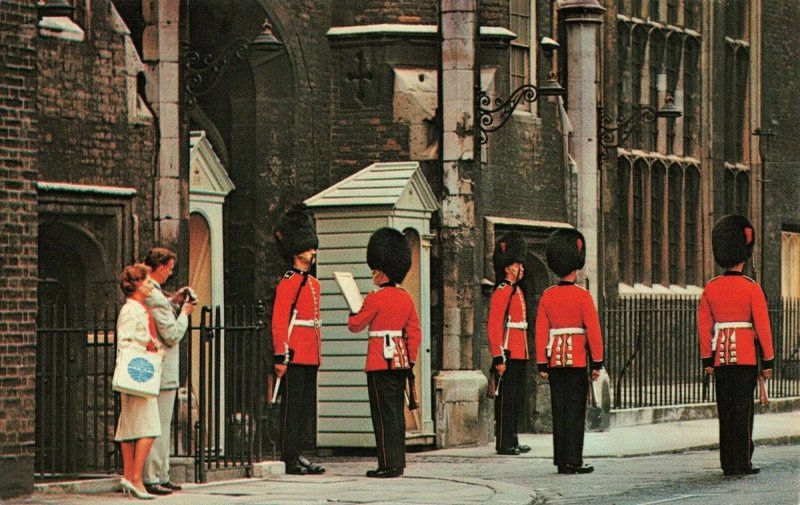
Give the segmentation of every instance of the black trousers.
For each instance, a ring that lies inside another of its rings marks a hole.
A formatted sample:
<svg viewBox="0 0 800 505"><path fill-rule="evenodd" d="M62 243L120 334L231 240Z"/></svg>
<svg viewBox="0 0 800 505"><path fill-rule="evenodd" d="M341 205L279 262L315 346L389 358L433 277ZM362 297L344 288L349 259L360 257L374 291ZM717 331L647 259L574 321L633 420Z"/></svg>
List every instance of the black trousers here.
<svg viewBox="0 0 800 505"><path fill-rule="evenodd" d="M757 370L755 366L743 366L730 365L717 367L715 371L715 386L719 423L720 445L720 460L723 471L732 471L750 468L754 445L752 439L752 432L754 416L754 392L757 380Z"/></svg>
<svg viewBox="0 0 800 505"><path fill-rule="evenodd" d="M495 398L494 410L495 416L495 428L496 450L509 449L519 446L518 429L519 412L522 407L522 394L525 377L525 370L526 360L509 359L506 363L506 370L500 382L499 394Z"/></svg>
<svg viewBox="0 0 800 505"><path fill-rule="evenodd" d="M579 466L583 465L582 452L583 447L588 384L588 377L586 368L576 368L566 367L548 369L551 394L551 402L553 422L554 466Z"/></svg>
<svg viewBox="0 0 800 505"><path fill-rule="evenodd" d="M376 442L378 465L379 469L402 469L406 467L405 454L405 435L404 394L407 376L405 371L387 371L367 372L367 381L371 415Z"/></svg>
<svg viewBox="0 0 800 505"><path fill-rule="evenodd" d="M310 365L294 365L290 363L282 379L281 388L281 430L282 438L280 447L282 460L289 466L296 464L297 457L305 450L315 447L315 432L317 393L317 376L318 366Z"/></svg>

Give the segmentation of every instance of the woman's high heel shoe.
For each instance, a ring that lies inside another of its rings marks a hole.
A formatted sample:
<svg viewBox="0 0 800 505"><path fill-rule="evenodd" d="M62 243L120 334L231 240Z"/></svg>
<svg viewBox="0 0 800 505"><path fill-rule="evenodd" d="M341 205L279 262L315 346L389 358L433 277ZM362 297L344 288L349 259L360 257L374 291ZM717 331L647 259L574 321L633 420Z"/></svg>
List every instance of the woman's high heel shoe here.
<svg viewBox="0 0 800 505"><path fill-rule="evenodd" d="M150 494L146 492L140 491L134 486L131 482L124 478L120 479L120 486L121 484L123 494L127 495L131 494L138 499L149 500L155 499L155 495Z"/></svg>

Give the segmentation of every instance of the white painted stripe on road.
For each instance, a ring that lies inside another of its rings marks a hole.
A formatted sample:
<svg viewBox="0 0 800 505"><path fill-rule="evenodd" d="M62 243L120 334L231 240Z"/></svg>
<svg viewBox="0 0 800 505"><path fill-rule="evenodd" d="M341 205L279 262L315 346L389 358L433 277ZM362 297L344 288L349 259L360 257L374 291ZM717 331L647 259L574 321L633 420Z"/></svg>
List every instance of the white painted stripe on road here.
<svg viewBox="0 0 800 505"><path fill-rule="evenodd" d="M638 505L653 505L657 504L677 501L686 499L690 498L712 496L719 496L723 493L715 493L713 494L700 494L680 495L670 498L655 501L645 502Z"/></svg>

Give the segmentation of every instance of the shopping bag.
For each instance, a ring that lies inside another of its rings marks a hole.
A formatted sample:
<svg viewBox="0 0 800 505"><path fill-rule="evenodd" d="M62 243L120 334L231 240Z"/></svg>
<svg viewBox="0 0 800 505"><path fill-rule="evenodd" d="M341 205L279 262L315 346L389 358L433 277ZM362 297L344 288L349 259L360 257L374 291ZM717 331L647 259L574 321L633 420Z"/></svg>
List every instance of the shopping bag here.
<svg viewBox="0 0 800 505"><path fill-rule="evenodd" d="M144 397L154 397L159 395L163 360L161 353L148 351L138 347L126 347L119 350L112 380L112 389L117 392Z"/></svg>

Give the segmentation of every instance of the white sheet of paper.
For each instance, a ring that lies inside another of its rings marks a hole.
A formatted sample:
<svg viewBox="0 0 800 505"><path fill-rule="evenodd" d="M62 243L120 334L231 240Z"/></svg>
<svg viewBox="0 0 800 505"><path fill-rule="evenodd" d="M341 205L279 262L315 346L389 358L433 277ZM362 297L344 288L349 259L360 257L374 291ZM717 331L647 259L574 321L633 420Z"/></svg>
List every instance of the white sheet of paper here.
<svg viewBox="0 0 800 505"><path fill-rule="evenodd" d="M349 306L352 313L357 313L360 311L363 301L359 289L351 272L334 272L334 276Z"/></svg>

